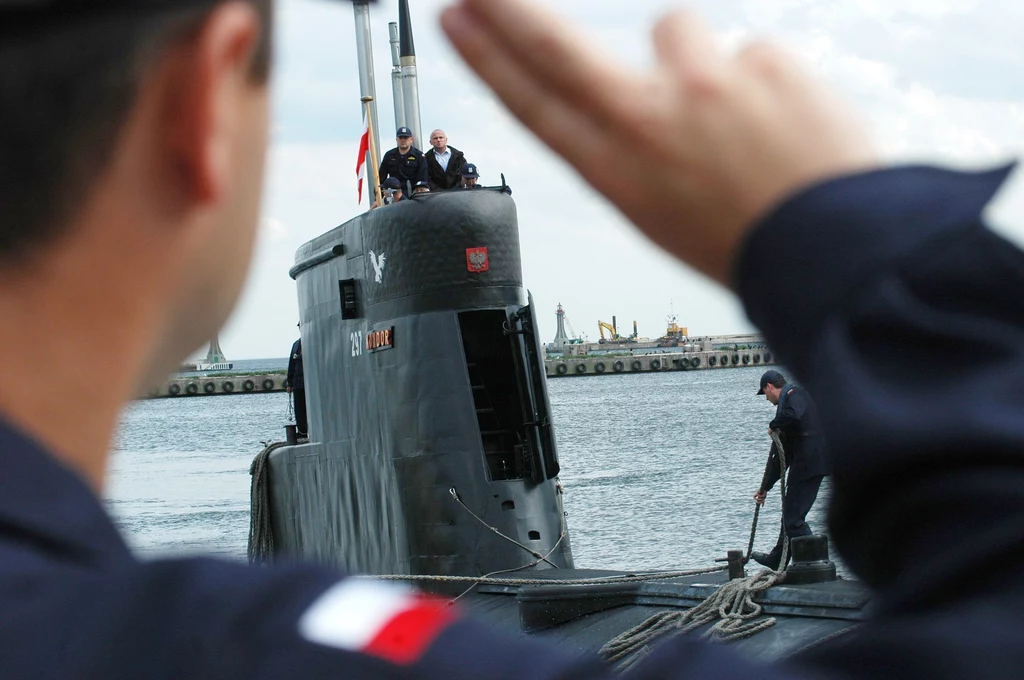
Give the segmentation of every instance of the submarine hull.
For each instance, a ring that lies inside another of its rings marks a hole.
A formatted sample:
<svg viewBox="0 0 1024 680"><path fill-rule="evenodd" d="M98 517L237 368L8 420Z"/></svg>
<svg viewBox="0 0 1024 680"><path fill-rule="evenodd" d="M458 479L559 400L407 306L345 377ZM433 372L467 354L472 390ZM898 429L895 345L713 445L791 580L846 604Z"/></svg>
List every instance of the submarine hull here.
<svg viewBox="0 0 1024 680"><path fill-rule="evenodd" d="M571 653L590 654L656 613L689 611L715 593L726 580L725 567L711 567L699 573L646 574L576 569L558 481L559 465L540 340L530 296L523 286L516 208L506 191L486 189L423 195L366 213L303 245L291 272L299 291L310 441L268 448L265 485L275 559L308 559L352 572L411 582L424 590L456 601L471 613L512 634L547 636ZM732 643L757 658L781 658L852 628L861 617L869 595L859 583L836 580L827 554L814 556L807 573L824 573L829 582L775 586L754 596L766 626Z"/></svg>

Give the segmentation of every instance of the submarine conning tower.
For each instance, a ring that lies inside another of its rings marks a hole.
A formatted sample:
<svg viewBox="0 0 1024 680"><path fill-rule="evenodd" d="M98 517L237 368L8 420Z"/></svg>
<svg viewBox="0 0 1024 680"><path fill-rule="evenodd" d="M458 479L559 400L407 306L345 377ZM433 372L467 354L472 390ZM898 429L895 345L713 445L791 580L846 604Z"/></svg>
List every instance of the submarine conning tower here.
<svg viewBox="0 0 1024 680"><path fill-rule="evenodd" d="M571 568L573 564L557 477L559 468L540 342L528 293L523 288L516 209L511 197L499 188L425 194L365 213L300 247L291 273L298 286L310 441L279 448L270 455L270 503L276 554L316 560L355 573L474 576L536 564L532 569Z"/></svg>

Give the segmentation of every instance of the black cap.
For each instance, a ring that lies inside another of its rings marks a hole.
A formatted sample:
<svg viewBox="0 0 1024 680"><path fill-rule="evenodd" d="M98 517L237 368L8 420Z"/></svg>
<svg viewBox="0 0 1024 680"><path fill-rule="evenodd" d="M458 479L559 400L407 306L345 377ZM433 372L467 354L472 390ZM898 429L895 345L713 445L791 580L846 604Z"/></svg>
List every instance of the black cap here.
<svg viewBox="0 0 1024 680"><path fill-rule="evenodd" d="M403 126L398 128L396 133L396 137L413 137L412 131L407 127Z"/></svg>
<svg viewBox="0 0 1024 680"><path fill-rule="evenodd" d="M461 176L465 178L479 178L476 164L466 164L461 172Z"/></svg>
<svg viewBox="0 0 1024 680"><path fill-rule="evenodd" d="M401 189L401 184L398 178L394 177L388 177L381 185L383 189Z"/></svg>
<svg viewBox="0 0 1024 680"><path fill-rule="evenodd" d="M763 395L765 386L770 383L774 384L779 381L785 382L784 376L776 370L770 369L763 374L760 380L760 387L756 395Z"/></svg>

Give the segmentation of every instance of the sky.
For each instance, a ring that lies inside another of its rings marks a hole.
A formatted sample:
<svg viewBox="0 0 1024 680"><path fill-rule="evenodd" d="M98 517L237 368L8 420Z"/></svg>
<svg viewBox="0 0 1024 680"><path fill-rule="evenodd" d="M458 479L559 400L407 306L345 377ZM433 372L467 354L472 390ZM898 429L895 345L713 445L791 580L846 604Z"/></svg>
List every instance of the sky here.
<svg viewBox="0 0 1024 680"><path fill-rule="evenodd" d="M887 161L983 168L1018 158L1024 143L1024 48L1017 47L1024 24L1024 3L1005 0L701 0L684 4L704 15L727 48L734 49L750 37L769 38L802 57L806 68L839 92L861 117ZM499 172L505 175L517 203L525 285L533 292L543 338L549 342L555 334L555 307L561 302L574 332L592 341L598 338L597 323L616 316L621 330L637 321L641 337L663 335L667 316L674 313L693 336L755 331L734 296L648 243L620 214L510 116L453 52L437 25L445 0L411 0L417 55L423 132L443 127L451 143L479 166L482 183L500 183ZM367 209L357 203L355 161L362 124L352 4L319 0L278 0L276 66L272 83L273 123L257 252L240 303L219 336L229 360L286 356L295 337L298 312L295 284L287 275L298 246ZM681 3L658 0L561 0L551 4L603 49L638 69L650 64L649 30L659 16ZM395 146L387 22L397 20L397 1L381 0L371 8L381 150ZM1017 171L989 209L992 228L1024 245L1024 179ZM608 162L630 151L627 139L619 148L608 148Z"/></svg>

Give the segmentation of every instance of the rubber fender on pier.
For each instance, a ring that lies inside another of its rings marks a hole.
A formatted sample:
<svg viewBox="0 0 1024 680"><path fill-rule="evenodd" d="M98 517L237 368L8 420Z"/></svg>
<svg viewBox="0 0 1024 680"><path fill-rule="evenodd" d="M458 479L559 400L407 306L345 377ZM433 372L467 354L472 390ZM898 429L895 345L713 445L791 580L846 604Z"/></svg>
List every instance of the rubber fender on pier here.
<svg viewBox="0 0 1024 680"><path fill-rule="evenodd" d="M751 358L749 354L744 354L742 358L742 360L745 365L750 363Z"/></svg>
<svg viewBox="0 0 1024 680"><path fill-rule="evenodd" d="M587 367L585 363L580 363L576 365L575 369L576 373L581 374L585 373L587 369Z"/></svg>
<svg viewBox="0 0 1024 680"><path fill-rule="evenodd" d="M564 363L559 363L556 367L556 373L559 375L565 375L568 371L568 366Z"/></svg>
<svg viewBox="0 0 1024 680"><path fill-rule="evenodd" d="M262 382L262 386L263 390L268 391L272 390L274 387L274 379L267 378Z"/></svg>
<svg viewBox="0 0 1024 680"><path fill-rule="evenodd" d="M692 368L696 368L700 366L701 361L700 357L695 356L690 359L690 365Z"/></svg>
<svg viewBox="0 0 1024 680"><path fill-rule="evenodd" d="M760 353L755 353L753 356L753 362L758 365L761 361L761 357L762 358Z"/></svg>
<svg viewBox="0 0 1024 680"><path fill-rule="evenodd" d="M246 392L250 392L254 390L255 385L254 380L248 379L243 382L243 390Z"/></svg>
<svg viewBox="0 0 1024 680"><path fill-rule="evenodd" d="M600 374L605 372L606 368L605 364L602 362L597 362L594 367L595 372Z"/></svg>
<svg viewBox="0 0 1024 680"><path fill-rule="evenodd" d="M613 370L616 372L622 372L625 366L623 361L618 360L613 363Z"/></svg>
<svg viewBox="0 0 1024 680"><path fill-rule="evenodd" d="M719 361L720 365L723 367L725 367L729 365L729 356L727 355L722 355Z"/></svg>
<svg viewBox="0 0 1024 680"><path fill-rule="evenodd" d="M631 367L633 371L638 371L642 370L642 362L639 360L635 360L631 363Z"/></svg>
<svg viewBox="0 0 1024 680"><path fill-rule="evenodd" d="M738 354L733 354L731 363L734 365L738 364L740 360L740 358Z"/></svg>
<svg viewBox="0 0 1024 680"><path fill-rule="evenodd" d="M190 383L186 386L185 390L188 395L194 395L198 393L198 385L195 383Z"/></svg>
<svg viewBox="0 0 1024 680"><path fill-rule="evenodd" d="M657 370L661 369L661 360L659 359L653 359L650 363L650 368L653 370Z"/></svg>
<svg viewBox="0 0 1024 680"><path fill-rule="evenodd" d="M772 360L772 356L770 352L766 352L765 351L764 358L765 363L770 363Z"/></svg>
<svg viewBox="0 0 1024 680"><path fill-rule="evenodd" d="M681 370L689 368L689 364L688 359L684 358L675 359L672 361L676 364L677 368Z"/></svg>
<svg viewBox="0 0 1024 680"><path fill-rule="evenodd" d="M213 382L206 382L203 386L203 390L208 394L213 394L216 390L216 384Z"/></svg>
<svg viewBox="0 0 1024 680"><path fill-rule="evenodd" d="M222 385L222 390L226 393L230 393L234 391L234 385L232 381L225 381Z"/></svg>
<svg viewBox="0 0 1024 680"><path fill-rule="evenodd" d="M168 386L168 393L172 396L176 396L180 394L181 390L180 385L173 383Z"/></svg>
<svg viewBox="0 0 1024 680"><path fill-rule="evenodd" d="M716 366L717 362L717 357L713 355L710 355L708 359L709 366L713 367Z"/></svg>

